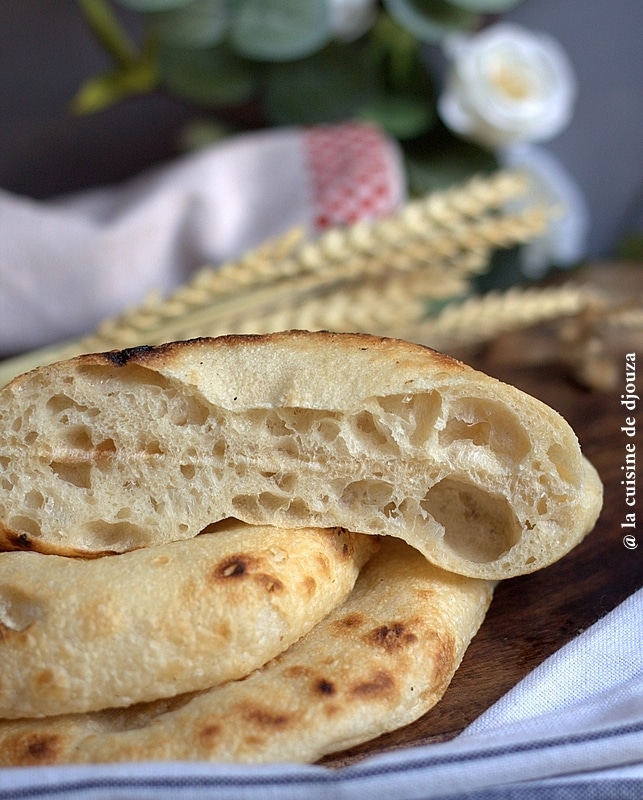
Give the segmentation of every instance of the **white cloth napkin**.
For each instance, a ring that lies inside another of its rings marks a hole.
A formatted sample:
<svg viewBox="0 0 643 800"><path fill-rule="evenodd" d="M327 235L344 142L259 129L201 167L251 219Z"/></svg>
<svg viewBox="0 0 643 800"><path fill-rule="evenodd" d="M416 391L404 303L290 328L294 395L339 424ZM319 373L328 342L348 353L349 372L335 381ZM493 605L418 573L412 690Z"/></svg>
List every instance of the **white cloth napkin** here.
<svg viewBox="0 0 643 800"><path fill-rule="evenodd" d="M102 320L142 301L152 289L166 293L187 280L195 269L237 258L249 249L294 227L302 227L312 235L329 226L390 213L405 199L405 179L397 144L367 124L346 123L341 125L270 130L236 137L179 159L119 185L90 190L56 200L36 201L0 190L0 358L91 332Z"/></svg>
<svg viewBox="0 0 643 800"><path fill-rule="evenodd" d="M57 798L91 800L337 800L561 800L641 800L643 792L643 590L639 591L601 620L549 658L452 741L379 755L342 770L296 765L240 766L170 763L0 769L0 799L5 800L43 800Z"/></svg>

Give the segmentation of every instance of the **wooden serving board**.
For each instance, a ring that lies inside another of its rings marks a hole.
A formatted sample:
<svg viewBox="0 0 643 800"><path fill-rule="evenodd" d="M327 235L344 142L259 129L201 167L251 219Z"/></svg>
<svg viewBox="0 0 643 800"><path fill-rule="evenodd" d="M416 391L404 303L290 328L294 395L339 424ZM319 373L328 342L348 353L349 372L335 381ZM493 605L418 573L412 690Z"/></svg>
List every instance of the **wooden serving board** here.
<svg viewBox="0 0 643 800"><path fill-rule="evenodd" d="M576 431L584 452L598 470L605 487L604 508L594 531L573 551L557 563L541 571L502 582L497 588L490 610L443 699L417 722L348 751L323 759L324 765L340 767L381 752L404 747L448 740L457 734L546 658L616 606L643 585L643 533L620 528L627 511L624 488L621 484L626 442L631 440L620 430L628 413L621 405L620 396L625 389L625 380L611 391L591 391L578 385L568 370L557 364L517 367L493 356L493 351L469 360L470 364L537 397L560 412ZM623 535L634 532L639 546L631 551L624 546ZM640 385L643 390L643 349L640 355ZM643 437L643 416L636 437ZM625 349L621 362L625 366Z"/></svg>

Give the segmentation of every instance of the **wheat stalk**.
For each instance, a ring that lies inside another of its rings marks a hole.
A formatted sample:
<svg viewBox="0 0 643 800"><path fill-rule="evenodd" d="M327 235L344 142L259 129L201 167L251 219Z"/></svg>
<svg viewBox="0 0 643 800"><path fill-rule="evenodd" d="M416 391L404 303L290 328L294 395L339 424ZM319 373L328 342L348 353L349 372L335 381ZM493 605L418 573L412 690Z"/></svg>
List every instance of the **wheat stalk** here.
<svg viewBox="0 0 643 800"><path fill-rule="evenodd" d="M193 284L208 292L213 300L221 295L236 293L246 288L328 268L332 264L340 264L353 259L358 255L373 257L389 251L404 250L414 241L433 238L438 230L454 230L466 220L477 220L504 207L509 202L524 194L529 181L522 173L511 171L500 171L490 176L476 176L464 184L431 194L425 198L407 203L397 212L386 218L359 222L345 228L334 228L322 234L314 242L304 242L303 231L298 229L256 251L250 253L240 260L223 265L214 272L209 270L203 272Z"/></svg>
<svg viewBox="0 0 643 800"><path fill-rule="evenodd" d="M165 300L151 295L145 303L103 323L98 330L93 346L114 346L125 338L130 342L175 338L188 326L190 330L211 330L213 320L219 320L218 329L225 329L225 321L246 314L251 321L264 306L286 302L295 296L341 286L342 282L367 278L394 271L405 273L424 271L427 286L438 287L437 296L444 296L439 286L446 281L483 272L488 266L490 254L495 249L530 240L542 231L546 221L546 213L539 207L521 213L472 221L467 224L462 222L457 230L444 231L430 240L410 242L405 249L382 248L381 252L364 253L360 248L349 258L312 271L296 270L286 279L280 271L285 262L272 262L276 275L273 281L260 280L236 292L222 292L218 272L200 273L197 278ZM302 258L310 265L313 251L322 264L323 252L316 250L313 243L298 250L298 258L285 260L301 265ZM253 269L264 260L252 259Z"/></svg>
<svg viewBox="0 0 643 800"><path fill-rule="evenodd" d="M228 331L238 333L260 333L297 328L311 330L323 330L377 333L383 329L416 322L424 317L430 301L437 301L464 295L468 290L468 285L456 276L443 280L438 287L420 271L410 274L381 276L365 281L345 283L340 289L313 293L259 312L251 317L241 317L229 321Z"/></svg>
<svg viewBox="0 0 643 800"><path fill-rule="evenodd" d="M560 287L523 289L513 288L503 292L493 291L479 297L468 298L464 302L451 304L438 315L403 330L403 337L424 343L436 348L447 350L488 341L503 333L555 319L576 315L593 306L597 301L596 293L571 283Z"/></svg>

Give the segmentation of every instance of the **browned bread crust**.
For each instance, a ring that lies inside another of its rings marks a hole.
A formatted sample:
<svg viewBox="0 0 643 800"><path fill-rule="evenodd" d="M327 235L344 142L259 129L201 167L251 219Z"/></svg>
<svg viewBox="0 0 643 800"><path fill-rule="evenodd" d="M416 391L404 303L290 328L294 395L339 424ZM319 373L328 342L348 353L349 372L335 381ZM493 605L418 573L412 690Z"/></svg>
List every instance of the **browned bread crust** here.
<svg viewBox="0 0 643 800"><path fill-rule="evenodd" d="M96 554L121 551L194 536L209 524L231 516L253 524L335 527L402 538L440 567L465 575L496 579L533 571L563 556L593 527L603 500L599 476L582 455L576 436L559 414L536 399L431 349L402 341L363 335L295 331L261 336L229 336L83 356L26 373L0 391L0 547L66 554Z"/></svg>

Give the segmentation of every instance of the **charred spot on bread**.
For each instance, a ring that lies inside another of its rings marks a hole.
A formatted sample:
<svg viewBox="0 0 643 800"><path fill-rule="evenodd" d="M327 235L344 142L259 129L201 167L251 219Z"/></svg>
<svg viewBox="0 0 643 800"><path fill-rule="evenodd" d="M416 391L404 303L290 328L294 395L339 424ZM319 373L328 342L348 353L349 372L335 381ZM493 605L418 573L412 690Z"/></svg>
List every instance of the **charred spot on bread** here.
<svg viewBox="0 0 643 800"><path fill-rule="evenodd" d="M392 675L386 670L379 670L367 680L362 681L352 686L350 692L356 696L377 698L388 695L392 692L395 687L395 681Z"/></svg>
<svg viewBox="0 0 643 800"><path fill-rule="evenodd" d="M50 733L29 733L19 734L5 743L8 754L16 765L34 766L51 764L56 762L62 752L63 742L60 736Z"/></svg>
<svg viewBox="0 0 643 800"><path fill-rule="evenodd" d="M34 547L32 540L26 533L8 530L6 533L7 543L8 547L17 550L32 550Z"/></svg>
<svg viewBox="0 0 643 800"><path fill-rule="evenodd" d="M335 694L336 690L334 684L331 682L322 678L317 681L315 685L316 691L320 694L329 696Z"/></svg>
<svg viewBox="0 0 643 800"><path fill-rule="evenodd" d="M400 622L393 622L389 624L380 626L369 632L365 637L368 642L381 647L388 652L398 650L417 641L417 636L409 628L408 624Z"/></svg>
<svg viewBox="0 0 643 800"><path fill-rule="evenodd" d="M227 559L216 567L215 572L218 577L229 578L239 578L245 575L248 571L250 558L245 555L235 555Z"/></svg>
<svg viewBox="0 0 643 800"><path fill-rule="evenodd" d="M221 731L220 725L213 723L208 723L201 728L198 734L199 742L206 746L211 746L214 741L218 739Z"/></svg>
<svg viewBox="0 0 643 800"><path fill-rule="evenodd" d="M293 722L292 717L288 714L270 709L259 705L246 704L241 709L243 718L261 727L272 729L280 729L288 726Z"/></svg>
<svg viewBox="0 0 643 800"><path fill-rule="evenodd" d="M108 351L104 353L105 358L112 364L118 367L124 366L133 359L141 361L141 357L158 350L158 348L150 345L141 345L139 346L117 350Z"/></svg>
<svg viewBox="0 0 643 800"><path fill-rule="evenodd" d="M357 612L352 612L341 618L334 623L334 627L339 630L348 630L359 627L364 624L364 619L363 615Z"/></svg>

